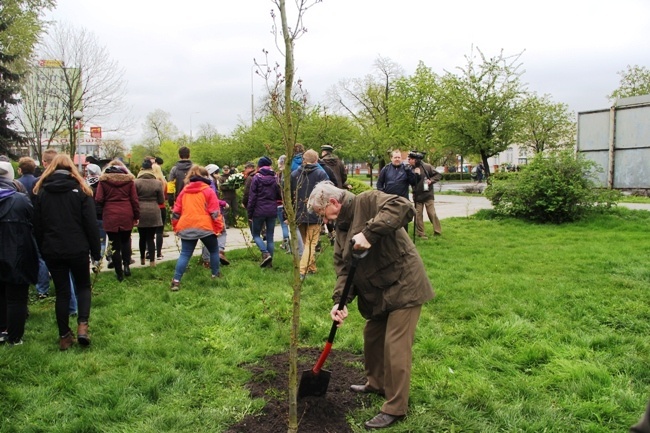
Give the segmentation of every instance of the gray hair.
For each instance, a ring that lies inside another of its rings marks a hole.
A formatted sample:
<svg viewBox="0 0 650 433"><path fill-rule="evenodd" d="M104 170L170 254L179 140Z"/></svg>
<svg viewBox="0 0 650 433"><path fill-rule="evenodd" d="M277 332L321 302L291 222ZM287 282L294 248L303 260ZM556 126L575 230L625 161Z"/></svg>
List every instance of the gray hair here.
<svg viewBox="0 0 650 433"><path fill-rule="evenodd" d="M308 210L313 213L315 208L321 210L328 204L330 199L333 198L340 202L344 194L343 190L339 188L330 181L322 181L316 184L308 199L307 206Z"/></svg>

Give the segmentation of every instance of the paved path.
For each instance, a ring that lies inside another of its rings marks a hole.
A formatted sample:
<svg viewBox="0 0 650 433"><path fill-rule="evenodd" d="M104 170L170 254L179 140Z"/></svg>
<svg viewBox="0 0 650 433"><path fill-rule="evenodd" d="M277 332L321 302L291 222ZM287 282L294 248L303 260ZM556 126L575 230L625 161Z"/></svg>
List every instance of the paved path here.
<svg viewBox="0 0 650 433"><path fill-rule="evenodd" d="M471 196L449 195L437 194L435 203L436 211L440 219L455 217L468 217L482 209L491 209L492 206L489 200L482 196ZM227 231L226 254L229 250L245 248L249 245L254 245L248 229L230 228ZM168 232L169 236L164 238L163 249L163 253L164 257L161 261L175 260L179 257L180 242L175 236L173 232ZM132 267L140 267L138 241L138 235L135 231L132 236L133 258L137 261ZM646 210L650 211L650 204L630 203L621 203L618 205L633 209L642 210ZM199 252L201 244L199 241L195 254ZM425 215L425 221L429 220Z"/></svg>

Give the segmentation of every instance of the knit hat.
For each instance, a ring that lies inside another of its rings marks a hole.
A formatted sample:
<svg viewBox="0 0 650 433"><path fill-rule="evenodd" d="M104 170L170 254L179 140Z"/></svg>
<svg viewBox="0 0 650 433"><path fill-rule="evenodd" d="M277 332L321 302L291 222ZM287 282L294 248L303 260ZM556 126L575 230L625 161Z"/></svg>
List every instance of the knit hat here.
<svg viewBox="0 0 650 433"><path fill-rule="evenodd" d="M88 164L86 167L86 171L89 176L98 176L101 174L101 170L99 166L95 164Z"/></svg>
<svg viewBox="0 0 650 433"><path fill-rule="evenodd" d="M209 175L212 175L219 170L219 167L215 164L209 164L205 166L205 167Z"/></svg>
<svg viewBox="0 0 650 433"><path fill-rule="evenodd" d="M0 177L13 181L14 179L14 171L13 167L10 162L2 161L0 161Z"/></svg>
<svg viewBox="0 0 650 433"><path fill-rule="evenodd" d="M116 173L127 174L128 172L126 168L122 166L118 165L114 165L107 167L105 171L107 173Z"/></svg>
<svg viewBox="0 0 650 433"><path fill-rule="evenodd" d="M271 159L265 156L262 156L258 161L257 165L258 167L271 166L272 164L272 163Z"/></svg>
<svg viewBox="0 0 650 433"><path fill-rule="evenodd" d="M143 164L142 162L141 168L145 170L152 169L153 164L152 164L151 160L147 158L148 159L144 159Z"/></svg>

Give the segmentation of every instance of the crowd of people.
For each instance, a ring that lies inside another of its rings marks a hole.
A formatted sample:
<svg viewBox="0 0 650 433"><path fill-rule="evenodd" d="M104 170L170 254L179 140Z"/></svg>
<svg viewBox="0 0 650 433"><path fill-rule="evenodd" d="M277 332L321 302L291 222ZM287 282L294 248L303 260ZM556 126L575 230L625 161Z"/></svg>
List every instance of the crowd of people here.
<svg viewBox="0 0 650 433"><path fill-rule="evenodd" d="M165 178L159 158L146 157L135 175L120 159L111 160L103 168L89 163L82 174L68 155L43 154L44 173L36 178L32 159L21 158L17 182L10 161L0 161L0 234L3 240L0 250L0 339L11 345L22 344L30 285L35 285L39 297L48 297L50 276L56 290L55 310L60 350L67 350L76 342L82 346L90 345L89 322L92 296L91 269L99 270L104 256L119 282L131 276L132 253L131 232L138 228L140 264L155 267L161 255L168 205L171 225L180 242L179 255L169 288L173 291L180 290L182 279L199 239L203 245L202 261L215 280L222 277L221 266L230 264L225 254L227 227L237 225L238 214L245 214L253 241L261 253L261 268L272 268L275 249L275 226L280 223L283 249L290 252L286 210L289 205L295 210L301 279L318 272L315 259L321 233L331 233L337 279L333 300L338 304L347 277L349 258L356 250L370 250L362 271L355 274L349 301L357 298L360 312L367 321L364 333L364 348L367 383L350 387L353 392L375 392L387 398L380 413L365 425L370 428L383 428L406 415L410 378L411 348L422 304L435 296L422 262L406 230L413 218L418 236L425 237L421 214L426 210L434 226L434 235L442 232L433 207L432 185L441 177L417 152L409 153L408 163L402 163L400 150L392 153L391 163L381 171L376 189L356 196L349 191L345 167L330 145L321 146L320 153L297 143L291 162L283 155L275 162L265 155L245 164L241 176L233 167L193 164L188 147L179 149L179 159ZM332 308L331 318L342 326L348 310ZM284 166L290 163L290 198L284 195ZM70 317L76 317L76 332L69 326ZM242 203L238 203L237 189L242 187ZM414 204L408 199L412 188Z"/></svg>

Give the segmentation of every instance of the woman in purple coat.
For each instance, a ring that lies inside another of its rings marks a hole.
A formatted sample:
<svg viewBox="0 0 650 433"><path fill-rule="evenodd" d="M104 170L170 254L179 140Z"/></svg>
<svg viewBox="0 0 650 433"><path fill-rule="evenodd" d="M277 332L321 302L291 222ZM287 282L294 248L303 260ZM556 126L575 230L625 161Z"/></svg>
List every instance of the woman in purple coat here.
<svg viewBox="0 0 650 433"><path fill-rule="evenodd" d="M272 267L272 258L274 250L274 244L273 239L276 220L278 203L282 203L282 198L280 188L277 182L275 173L271 167L272 162L269 157L263 156L258 161L258 170L252 179L247 209L248 213L248 218L251 223L253 239L262 253L262 258L261 267ZM262 240L261 233L263 227L266 227L266 243Z"/></svg>
<svg viewBox="0 0 650 433"><path fill-rule="evenodd" d="M130 276L131 250L131 234L133 227L139 223L140 213L139 199L134 181L135 178L121 161L113 160L108 165L100 177L95 199L97 203L103 207L103 224L112 248L112 261L114 265L117 279L121 282L125 276Z"/></svg>

